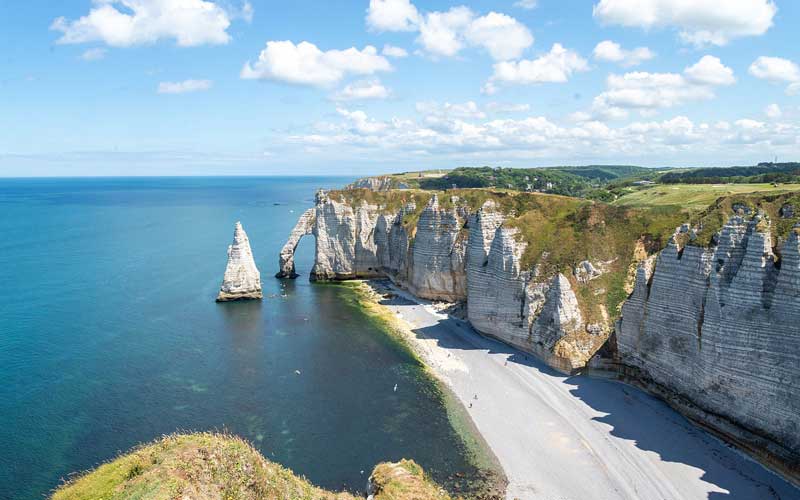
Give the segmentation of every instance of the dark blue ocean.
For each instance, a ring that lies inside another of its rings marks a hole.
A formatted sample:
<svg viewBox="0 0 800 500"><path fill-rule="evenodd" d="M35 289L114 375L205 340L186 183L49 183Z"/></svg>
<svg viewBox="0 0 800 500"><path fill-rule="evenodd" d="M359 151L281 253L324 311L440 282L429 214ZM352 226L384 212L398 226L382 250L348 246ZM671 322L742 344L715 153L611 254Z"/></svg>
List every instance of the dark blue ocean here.
<svg viewBox="0 0 800 500"><path fill-rule="evenodd" d="M347 178L106 178L84 179L0 180L0 499L42 499L70 473L90 468L137 444L180 430L226 430L246 437L266 455L326 488L362 490L369 472L378 461L414 458L437 477L471 470L463 444L449 424L438 390L413 358L360 311L346 285L314 285L306 279L313 260L313 238L302 241L296 265L303 277L286 283L284 299L280 281L274 278L278 252L300 213L312 205L315 188L342 186ZM214 301L226 263L226 252L236 220L241 220L249 235L261 274L266 298L261 302L218 304Z"/></svg>

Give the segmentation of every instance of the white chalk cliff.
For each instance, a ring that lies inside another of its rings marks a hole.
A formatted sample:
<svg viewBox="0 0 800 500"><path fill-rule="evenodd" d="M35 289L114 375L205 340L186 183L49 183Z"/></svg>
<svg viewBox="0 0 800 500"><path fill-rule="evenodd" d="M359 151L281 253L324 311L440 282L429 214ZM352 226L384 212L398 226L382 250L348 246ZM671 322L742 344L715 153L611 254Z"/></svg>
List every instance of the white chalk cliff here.
<svg viewBox="0 0 800 500"><path fill-rule="evenodd" d="M240 222L236 222L233 242L228 248L228 260L221 287L217 298L217 302L253 299L262 299L262 291L260 274L255 264L248 237Z"/></svg>
<svg viewBox="0 0 800 500"><path fill-rule="evenodd" d="M773 249L769 221L761 216L731 216L708 249L680 242L697 233L685 224L661 253L643 258L617 326L590 319L577 297L586 285L602 273L604 263L576 262L566 274L522 266L526 244L492 200L474 211L454 197L445 205L434 195L419 213L413 193L406 194L407 205L390 210L364 201L350 203L340 194L318 193L316 206L303 214L280 255L280 277L295 277L294 250L301 236L312 234L316 237L316 257L311 279L322 280L385 277L425 299L466 302L467 318L476 330L536 355L556 369L570 373L587 366L616 369L625 378L651 390L694 419L800 478L800 226Z"/></svg>
<svg viewBox="0 0 800 500"><path fill-rule="evenodd" d="M779 244L780 260L772 253L770 224L759 216L748 219L738 215L730 218L719 234L716 246L708 249L691 246L680 248L674 238L660 254L652 271L646 266L639 267L634 292L622 308L622 317L616 329L620 363L624 372L707 426L735 440L741 445L768 458L778 457L795 474L800 473L800 244L799 227L792 230L787 240Z"/></svg>

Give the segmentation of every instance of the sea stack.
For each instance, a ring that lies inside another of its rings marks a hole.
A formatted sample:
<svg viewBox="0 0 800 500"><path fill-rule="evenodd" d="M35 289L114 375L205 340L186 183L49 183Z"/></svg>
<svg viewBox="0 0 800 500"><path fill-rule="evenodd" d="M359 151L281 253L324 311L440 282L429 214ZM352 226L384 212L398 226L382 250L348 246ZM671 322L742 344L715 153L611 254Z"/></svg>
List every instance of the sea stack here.
<svg viewBox="0 0 800 500"><path fill-rule="evenodd" d="M228 249L228 261L220 291L216 301L220 302L240 300L261 299L263 295L260 278L260 274L255 264L248 237L240 222L236 222L233 242Z"/></svg>

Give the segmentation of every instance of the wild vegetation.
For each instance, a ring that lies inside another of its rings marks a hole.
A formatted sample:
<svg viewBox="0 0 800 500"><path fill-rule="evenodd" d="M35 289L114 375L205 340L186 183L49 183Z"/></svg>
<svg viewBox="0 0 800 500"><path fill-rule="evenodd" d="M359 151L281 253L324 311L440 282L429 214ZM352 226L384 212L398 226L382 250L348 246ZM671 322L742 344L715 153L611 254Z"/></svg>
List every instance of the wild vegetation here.
<svg viewBox="0 0 800 500"><path fill-rule="evenodd" d="M168 500L178 498L190 498L194 500L264 500L354 500L358 497L346 492L336 493L316 487L290 470L267 460L245 441L235 436L209 433L167 436L153 443L139 447L58 488L52 496L52 500ZM451 499L447 493L428 479L419 465L408 459L395 464L387 463L377 465L372 474L374 500Z"/></svg>
<svg viewBox="0 0 800 500"><path fill-rule="evenodd" d="M595 165L591 166L535 168L527 169L482 167L478 168L466 167L458 168L439 175L431 172L421 172L416 176L409 174L399 174L396 176L409 186L431 190L440 190L456 188L498 188L522 191L538 191L571 196L581 196L612 180L646 173L649 170L642 167L630 166Z"/></svg>

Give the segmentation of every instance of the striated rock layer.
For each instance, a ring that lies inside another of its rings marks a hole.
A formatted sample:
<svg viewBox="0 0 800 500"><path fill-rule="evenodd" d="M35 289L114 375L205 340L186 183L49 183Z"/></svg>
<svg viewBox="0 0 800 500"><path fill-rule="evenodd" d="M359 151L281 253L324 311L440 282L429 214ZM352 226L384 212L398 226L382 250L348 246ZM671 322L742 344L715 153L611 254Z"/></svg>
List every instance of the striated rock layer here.
<svg viewBox="0 0 800 500"><path fill-rule="evenodd" d="M521 270L521 260L526 244L517 240L517 229L502 227L504 216L498 212L493 202L489 201L471 218L468 251L467 281L468 285L468 319L477 330L535 354L555 368L568 373L583 366L606 338L587 334L577 298L567 277L560 273L553 276L541 276L537 270L525 271Z"/></svg>
<svg viewBox="0 0 800 500"><path fill-rule="evenodd" d="M773 254L769 224L758 215L750 220L736 215L730 219L720 232L716 247L708 249L689 246L680 249L674 238L660 254L652 271L644 265L639 268L633 293L623 307L617 330L617 347L623 371L697 420L768 459L774 459L797 478L800 473L800 303L800 228L795 228L786 241L779 244L780 261Z"/></svg>
<svg viewBox="0 0 800 500"><path fill-rule="evenodd" d="M233 242L228 249L228 261L220 291L216 300L219 302L262 298L262 291L260 274L255 264L248 237L240 222L236 222Z"/></svg>

